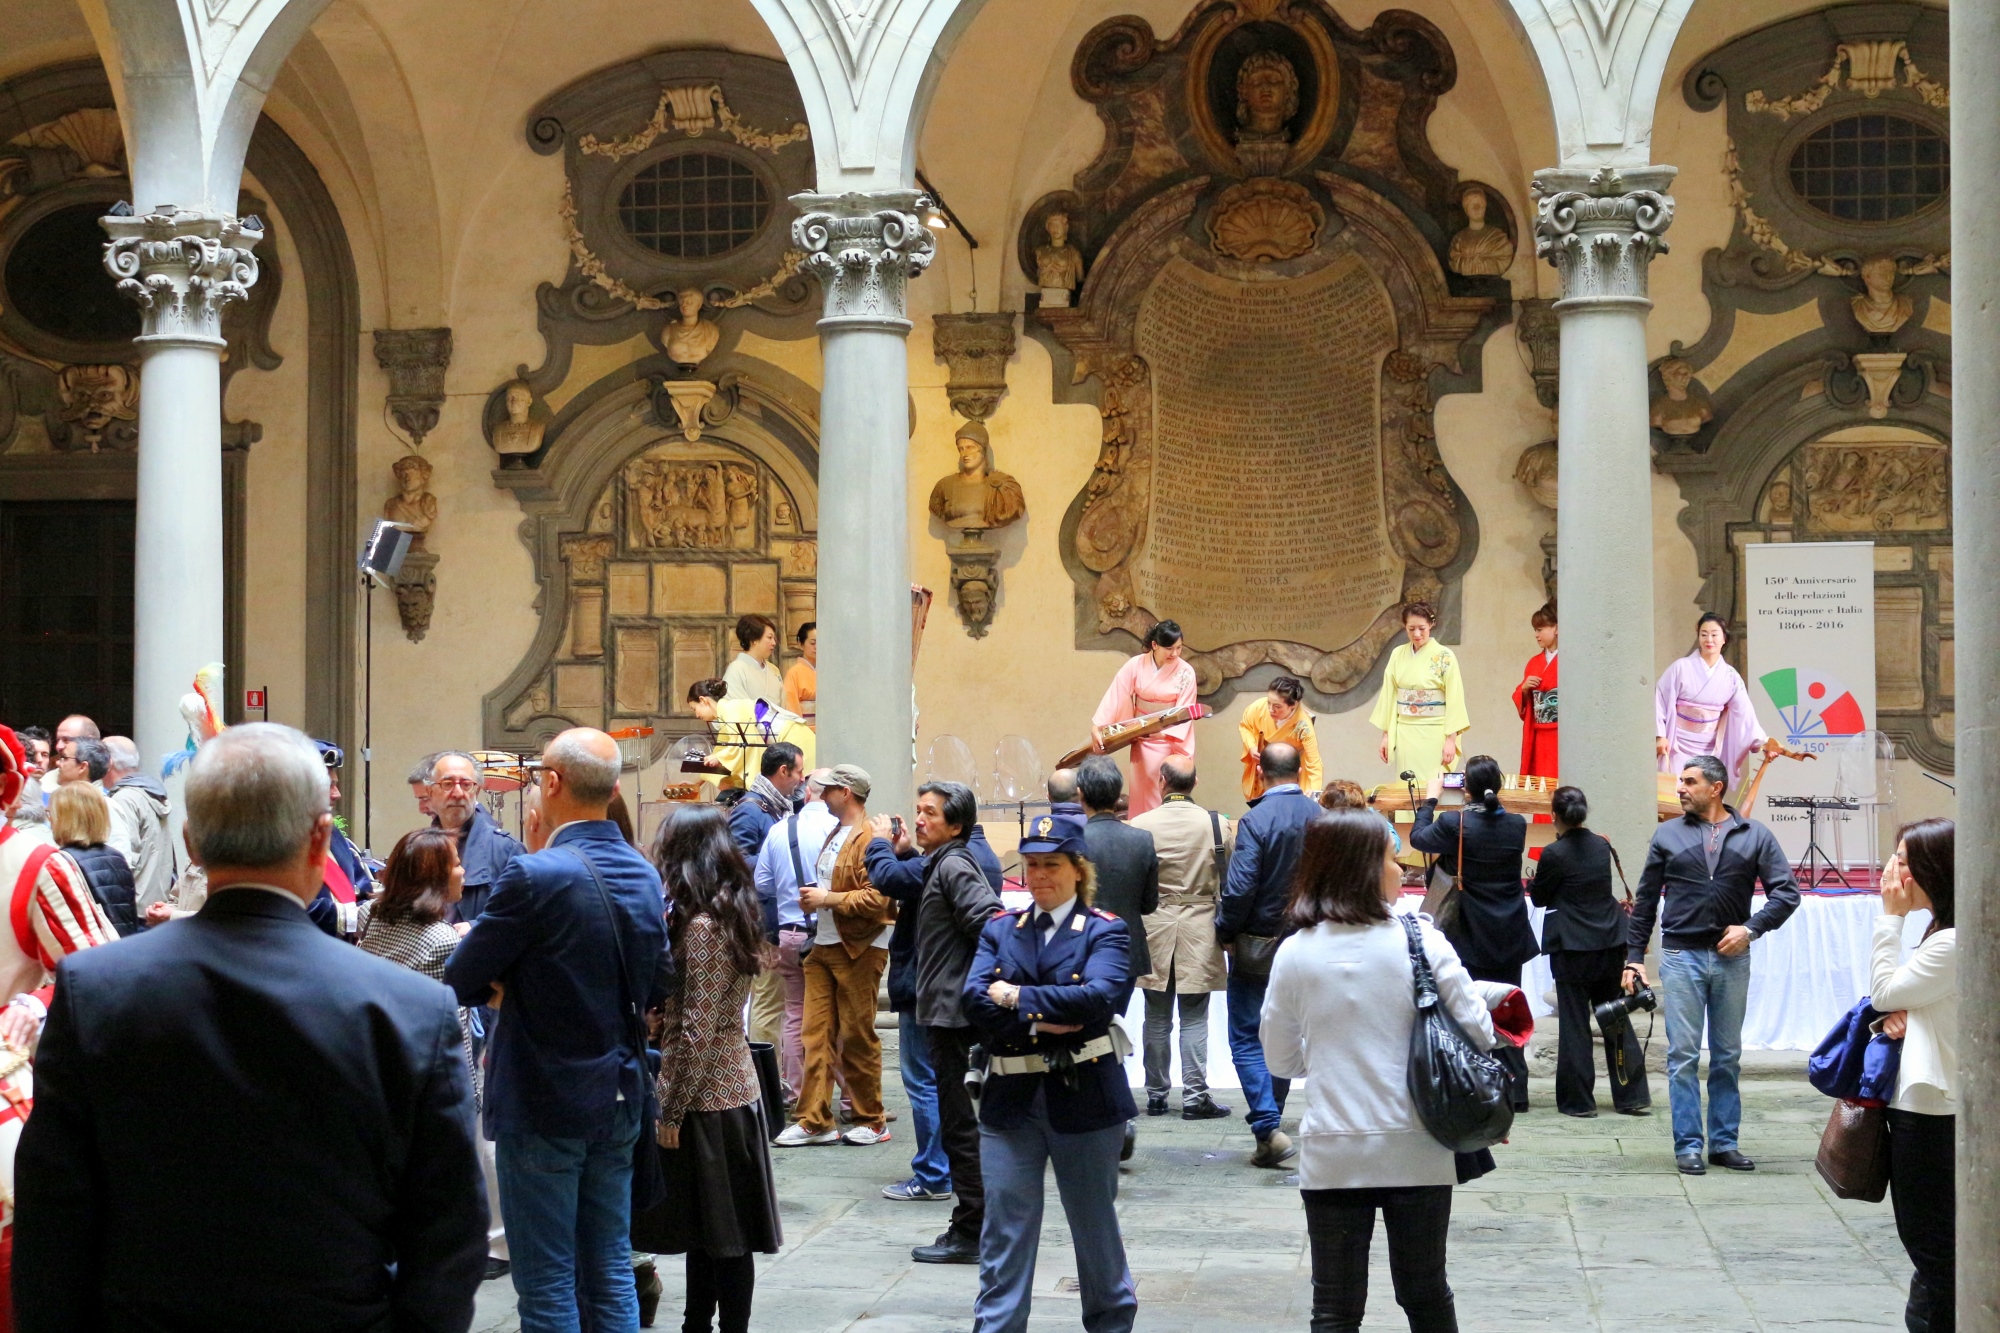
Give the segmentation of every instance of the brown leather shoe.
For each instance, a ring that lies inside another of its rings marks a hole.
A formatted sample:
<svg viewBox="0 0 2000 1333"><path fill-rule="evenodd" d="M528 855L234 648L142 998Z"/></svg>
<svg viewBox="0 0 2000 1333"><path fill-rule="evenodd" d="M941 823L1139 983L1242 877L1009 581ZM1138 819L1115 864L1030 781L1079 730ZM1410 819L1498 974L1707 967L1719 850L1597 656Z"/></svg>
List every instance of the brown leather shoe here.
<svg viewBox="0 0 2000 1333"><path fill-rule="evenodd" d="M1251 1159L1252 1166L1273 1169L1286 1169L1296 1160L1297 1150L1288 1136L1281 1131L1274 1131L1266 1138L1260 1139Z"/></svg>

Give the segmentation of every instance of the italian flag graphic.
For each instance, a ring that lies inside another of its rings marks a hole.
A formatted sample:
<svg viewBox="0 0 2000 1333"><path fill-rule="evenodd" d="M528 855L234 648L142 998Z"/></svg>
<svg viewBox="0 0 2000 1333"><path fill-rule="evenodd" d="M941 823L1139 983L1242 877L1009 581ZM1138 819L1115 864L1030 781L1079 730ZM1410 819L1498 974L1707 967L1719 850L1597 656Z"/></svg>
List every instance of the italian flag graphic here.
<svg viewBox="0 0 2000 1333"><path fill-rule="evenodd" d="M1792 741L1813 737L1850 736L1866 730L1864 715L1858 702L1844 684L1831 675L1798 668L1787 668L1760 676L1759 682L1783 721Z"/></svg>

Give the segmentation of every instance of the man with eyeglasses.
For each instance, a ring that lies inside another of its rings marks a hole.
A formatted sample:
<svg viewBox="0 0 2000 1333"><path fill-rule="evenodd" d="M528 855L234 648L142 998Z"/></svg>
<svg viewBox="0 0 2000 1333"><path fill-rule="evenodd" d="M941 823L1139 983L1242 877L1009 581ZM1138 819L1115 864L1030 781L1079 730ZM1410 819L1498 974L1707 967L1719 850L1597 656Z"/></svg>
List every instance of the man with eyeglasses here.
<svg viewBox="0 0 2000 1333"><path fill-rule="evenodd" d="M483 911L491 888L509 863L526 848L485 811L479 799L484 783L477 763L469 754L456 750L441 752L431 766L429 797L434 825L455 834L464 871L464 895L452 907L448 918L451 923L474 923Z"/></svg>

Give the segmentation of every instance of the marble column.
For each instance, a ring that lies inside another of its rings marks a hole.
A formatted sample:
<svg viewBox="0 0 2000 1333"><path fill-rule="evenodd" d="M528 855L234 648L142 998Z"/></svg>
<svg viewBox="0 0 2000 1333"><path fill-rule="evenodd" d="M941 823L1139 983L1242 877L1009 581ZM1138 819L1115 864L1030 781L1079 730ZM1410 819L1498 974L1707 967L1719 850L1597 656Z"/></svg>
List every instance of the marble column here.
<svg viewBox="0 0 2000 1333"><path fill-rule="evenodd" d="M142 309L136 538L133 737L150 772L184 743L188 731L177 706L201 666L224 661L224 598L220 362L224 348L220 312L228 302L246 299L259 271L251 250L263 234L258 220L165 206L140 216L125 210L101 220L109 236L104 259L120 290Z"/></svg>
<svg viewBox="0 0 2000 1333"><path fill-rule="evenodd" d="M818 613L819 620L818 753L821 764L856 763L870 773L879 809L908 810L914 769L907 459L911 429L908 388L906 282L929 266L934 240L915 212L922 196L906 191L795 196L794 239L825 291L821 332L823 371L820 410Z"/></svg>
<svg viewBox="0 0 2000 1333"><path fill-rule="evenodd" d="M1589 794L1592 826L1612 840L1635 875L1655 826L1653 559L1646 322L1648 266L1672 217L1673 201L1662 192L1674 176L1672 167L1638 167L1619 172L1557 169L1537 172L1537 251L1561 273L1562 294L1553 307L1560 322L1558 566L1560 570L1563 672L1561 777Z"/></svg>
<svg viewBox="0 0 2000 1333"><path fill-rule="evenodd" d="M2000 639L1993 613L2000 604L2000 342L2000 262L1989 233L2000 207L2000 86L1977 74L2000 53L2000 6L1964 3L1950 9L1950 43L1954 67L1967 73L1952 90L1951 137L1955 161L1952 197L1953 521L1958 605L1969 612L1957 618L1956 757L1958 867L1955 908L1959 957L1959 1111L1957 1115L1957 1327L1965 1333L2000 1333L2000 1125L2000 1032L1992 1018L2000 1009L2000 720Z"/></svg>

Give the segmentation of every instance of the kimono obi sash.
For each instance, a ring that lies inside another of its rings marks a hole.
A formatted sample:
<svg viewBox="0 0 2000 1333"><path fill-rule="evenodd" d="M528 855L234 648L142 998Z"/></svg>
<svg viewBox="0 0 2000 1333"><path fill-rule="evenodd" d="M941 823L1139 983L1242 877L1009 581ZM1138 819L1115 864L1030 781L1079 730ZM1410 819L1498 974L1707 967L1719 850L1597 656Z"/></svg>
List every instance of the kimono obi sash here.
<svg viewBox="0 0 2000 1333"><path fill-rule="evenodd" d="M1698 754L1716 752L1720 739L1719 726L1724 709L1720 706L1703 703L1683 696L1675 701L1675 716L1677 727L1677 743L1682 752Z"/></svg>
<svg viewBox="0 0 2000 1333"><path fill-rule="evenodd" d="M1531 691L1532 702L1531 715L1534 722L1538 724L1547 725L1558 723L1558 690Z"/></svg>
<svg viewBox="0 0 2000 1333"><path fill-rule="evenodd" d="M1445 716L1446 700L1443 690L1432 688L1400 688L1396 691L1395 710L1397 718L1412 722L1442 722Z"/></svg>

